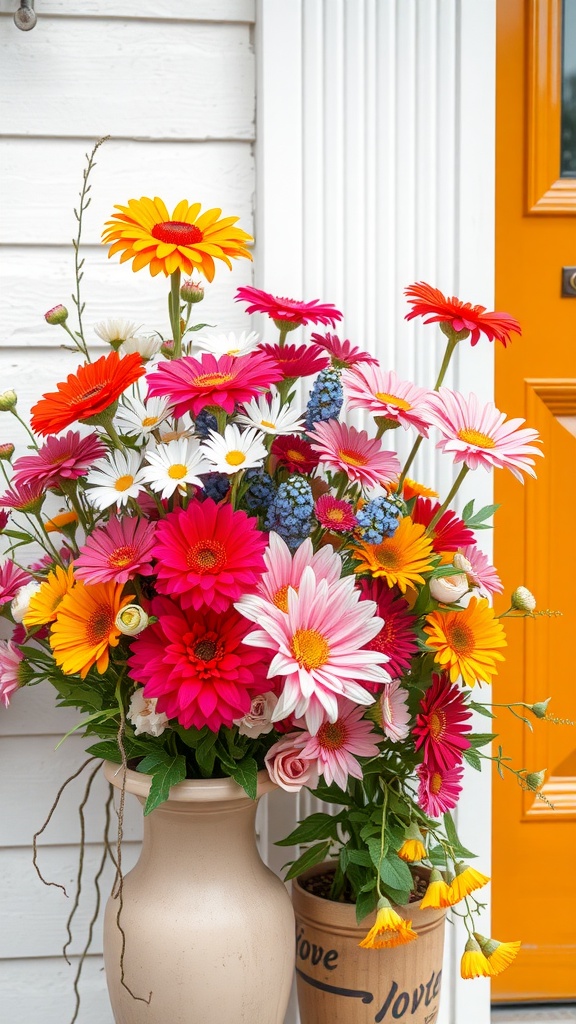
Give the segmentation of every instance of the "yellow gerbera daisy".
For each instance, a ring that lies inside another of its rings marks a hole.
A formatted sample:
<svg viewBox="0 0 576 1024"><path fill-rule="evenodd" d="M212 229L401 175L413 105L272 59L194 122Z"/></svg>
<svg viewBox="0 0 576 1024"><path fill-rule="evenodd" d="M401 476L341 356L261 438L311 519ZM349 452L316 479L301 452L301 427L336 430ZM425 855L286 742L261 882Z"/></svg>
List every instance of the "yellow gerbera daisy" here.
<svg viewBox="0 0 576 1024"><path fill-rule="evenodd" d="M489 964L492 969L493 975L497 975L503 972L515 959L521 946L521 941L502 942L489 938L487 938L478 933L474 933L474 937L478 943Z"/></svg>
<svg viewBox="0 0 576 1024"><path fill-rule="evenodd" d="M390 948L410 942L418 938L417 934L411 927L412 922L404 919L394 910L386 898L382 897L379 901L375 923L363 940L359 943L360 947L377 949L384 948Z"/></svg>
<svg viewBox="0 0 576 1024"><path fill-rule="evenodd" d="M65 595L71 590L75 582L72 564L66 569L58 566L49 574L36 593L31 597L28 610L24 617L23 622L27 629L45 625L55 620L58 608Z"/></svg>
<svg viewBox="0 0 576 1024"><path fill-rule="evenodd" d="M473 597L465 609L447 612L435 611L427 616L424 631L428 637L426 643L435 653L435 661L448 671L453 683L461 675L465 683L472 687L478 681L491 682L491 677L497 672L496 661L503 661L504 657L497 649L506 646L504 629L486 600Z"/></svg>
<svg viewBox="0 0 576 1024"><path fill-rule="evenodd" d="M466 944L465 951L461 960L461 975L463 979L470 979L478 977L490 977L494 976L494 971L475 938L470 937Z"/></svg>
<svg viewBox="0 0 576 1024"><path fill-rule="evenodd" d="M360 563L355 570L358 574L369 571L373 577L384 577L389 586L397 585L403 593L415 584L421 584L425 582L422 574L431 571L432 544L431 539L427 536L423 525L413 523L412 519L406 516L401 519L393 536L384 538L380 544L359 543L354 549L354 556Z"/></svg>
<svg viewBox="0 0 576 1024"><path fill-rule="evenodd" d="M185 199L179 202L171 215L161 198L142 197L129 200L127 206L114 206L121 213L114 213L111 220L106 222L102 237L104 243L112 243L108 256L121 252L120 263L132 259L132 270L137 271L148 266L153 277L162 271L167 277L179 269L189 275L196 269L212 282L215 271L214 259L220 259L231 268L231 258L252 258L245 245L253 238L235 225L239 218L229 217L219 220L221 209L210 209L201 214L200 203L189 204Z"/></svg>
<svg viewBox="0 0 576 1024"><path fill-rule="evenodd" d="M109 648L117 646L121 633L114 623L119 611L133 599L133 595L122 596L123 585L114 583L87 585L82 581L77 581L75 586L62 600L58 608L55 621L52 627L50 641L55 660L65 674L79 673L83 680L94 665L100 674L105 673L109 663Z"/></svg>
<svg viewBox="0 0 576 1024"><path fill-rule="evenodd" d="M420 904L420 909L430 908L437 909L450 907L452 903L449 886L438 869L433 868L430 873L430 877L428 886Z"/></svg>
<svg viewBox="0 0 576 1024"><path fill-rule="evenodd" d="M452 904L459 902L471 893L487 884L491 879L473 868L463 863L456 864L456 875L450 885L450 895Z"/></svg>

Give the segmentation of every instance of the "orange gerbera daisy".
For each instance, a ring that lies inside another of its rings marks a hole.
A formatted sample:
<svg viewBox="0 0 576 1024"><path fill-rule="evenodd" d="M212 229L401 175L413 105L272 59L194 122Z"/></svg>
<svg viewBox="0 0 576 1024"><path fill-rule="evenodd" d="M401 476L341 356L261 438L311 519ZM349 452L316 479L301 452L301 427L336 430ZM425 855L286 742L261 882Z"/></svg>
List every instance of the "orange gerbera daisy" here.
<svg viewBox="0 0 576 1024"><path fill-rule="evenodd" d="M403 482L402 489L402 495L405 501L408 501L415 497L436 498L439 496L437 492L410 478L406 477Z"/></svg>
<svg viewBox="0 0 576 1024"><path fill-rule="evenodd" d="M83 680L94 665L101 675L107 670L109 663L109 648L118 645L121 633L114 623L119 611L133 599L133 595L122 596L123 586L115 583L106 583L89 586L78 580L74 587L62 600L57 610L56 618L51 631L50 642L56 662L65 674L79 673Z"/></svg>
<svg viewBox="0 0 576 1024"><path fill-rule="evenodd" d="M56 434L76 421L95 422L93 417L97 417L114 404L122 393L146 372L139 352L121 357L114 351L95 362L81 365L74 374L69 374L66 381L57 384L58 391L43 395L32 409L31 426L35 432L44 435Z"/></svg>
<svg viewBox="0 0 576 1024"><path fill-rule="evenodd" d="M219 220L221 209L210 209L201 214L200 203L189 204L185 199L179 202L171 215L161 198L130 199L127 206L114 206L120 213L112 214L112 219L105 224L102 237L104 243L112 243L108 256L121 252L120 263L132 259L132 268L134 272L148 266L153 277L162 272L166 277L180 269L188 275L197 270L212 282L215 271L214 259L220 259L231 268L231 258L252 258L245 245L253 238L235 225L239 218L229 217Z"/></svg>
<svg viewBox="0 0 576 1024"><path fill-rule="evenodd" d="M384 537L381 543L375 545L363 543L356 545L353 552L355 557L360 563L354 571L365 574L368 570L374 578L384 577L389 586L397 585L403 593L410 587L417 583L421 584L425 582L422 574L431 571L432 542L425 532L425 527L419 524L414 524L410 517L402 517L395 532L391 537Z"/></svg>
<svg viewBox="0 0 576 1024"><path fill-rule="evenodd" d="M497 671L496 662L503 661L504 657L498 649L507 645L504 630L486 599L472 597L467 607L457 611L444 612L436 611L427 616L424 631L428 637L426 643L435 653L435 661L450 674L450 681L455 682L461 674L466 685L474 686L477 681L489 683Z"/></svg>
<svg viewBox="0 0 576 1024"><path fill-rule="evenodd" d="M27 629L38 626L42 626L55 620L58 608L65 595L70 592L75 582L72 564L65 569L58 566L49 574L36 593L31 597L28 610L25 615L23 621Z"/></svg>

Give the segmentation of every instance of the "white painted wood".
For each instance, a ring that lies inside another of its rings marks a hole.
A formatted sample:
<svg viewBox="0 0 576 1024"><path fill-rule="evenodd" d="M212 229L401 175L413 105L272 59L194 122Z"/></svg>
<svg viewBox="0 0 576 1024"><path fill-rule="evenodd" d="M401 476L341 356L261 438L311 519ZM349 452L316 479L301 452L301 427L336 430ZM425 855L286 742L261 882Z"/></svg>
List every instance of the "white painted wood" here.
<svg viewBox="0 0 576 1024"><path fill-rule="evenodd" d="M62 957L43 958L0 961L0 1004L3 1022L7 1024L38 1024L49 1021L65 1024L72 1019L74 1007L73 982L77 967L77 958L71 958L71 966L67 965ZM81 993L81 1009L77 1024L114 1024L112 1013L107 997L102 957L91 955L84 964L80 985Z"/></svg>
<svg viewBox="0 0 576 1024"><path fill-rule="evenodd" d="M47 17L72 18L70 17L151 20L196 21L253 22L255 18L255 0L123 0L119 3L114 0L41 0L36 10L38 17L43 20ZM0 0L0 15L13 15L18 6L17 0Z"/></svg>

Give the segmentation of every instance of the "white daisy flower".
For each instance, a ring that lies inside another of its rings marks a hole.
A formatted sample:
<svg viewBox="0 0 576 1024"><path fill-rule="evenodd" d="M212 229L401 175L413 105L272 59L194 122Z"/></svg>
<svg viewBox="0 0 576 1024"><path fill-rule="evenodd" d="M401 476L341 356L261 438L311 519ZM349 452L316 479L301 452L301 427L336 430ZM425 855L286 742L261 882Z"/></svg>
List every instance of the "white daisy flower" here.
<svg viewBox="0 0 576 1024"><path fill-rule="evenodd" d="M201 335L194 339L194 344L218 357L223 355L234 356L243 356L254 350L258 346L260 339L259 334L252 331L248 332L244 331L238 335L234 332L217 334L213 336Z"/></svg>
<svg viewBox="0 0 576 1024"><path fill-rule="evenodd" d="M115 418L122 432L131 435L136 435L138 440L146 440L151 433L158 428L161 423L171 415L172 407L168 399L163 397L151 397L144 403L134 398L119 406Z"/></svg>
<svg viewBox="0 0 576 1024"><path fill-rule="evenodd" d="M209 437L202 443L201 447L210 461L212 470L231 475L238 471L260 466L268 454L258 432L254 427L243 432L234 424L230 424L225 427L224 437L215 431L209 431Z"/></svg>
<svg viewBox="0 0 576 1024"><path fill-rule="evenodd" d="M104 510L114 504L118 507L127 505L129 498L136 498L143 488L144 479L142 470L140 466L140 455L132 451L114 451L106 458L97 460L87 475L86 481L90 486L86 493L87 497L91 504L100 510Z"/></svg>
<svg viewBox="0 0 576 1024"><path fill-rule="evenodd" d="M116 349L128 339L134 337L138 328L134 323L124 319L108 319L110 320L98 322L94 326L94 330L98 337L109 344Z"/></svg>
<svg viewBox="0 0 576 1024"><path fill-rule="evenodd" d="M150 360L159 353L163 343L163 339L157 334L150 334L148 335L133 335L129 337L122 343L121 350L121 355L125 355L135 353L139 353L144 361Z"/></svg>
<svg viewBox="0 0 576 1024"><path fill-rule="evenodd" d="M237 417L238 422L251 427L255 427L268 434L275 435L282 435L291 434L302 429L303 425L303 417L301 412L290 405L282 406L282 399L276 387L272 384L270 388L271 397L270 401L266 395L261 395L258 399L254 398L243 406L244 412Z"/></svg>
<svg viewBox="0 0 576 1024"><path fill-rule="evenodd" d="M202 486L202 481L198 475L211 472L211 465L205 458L197 441L181 438L161 445L146 453L146 461L150 464L143 469L145 480L155 492L161 492L161 499L169 498L177 489L184 495L188 484Z"/></svg>

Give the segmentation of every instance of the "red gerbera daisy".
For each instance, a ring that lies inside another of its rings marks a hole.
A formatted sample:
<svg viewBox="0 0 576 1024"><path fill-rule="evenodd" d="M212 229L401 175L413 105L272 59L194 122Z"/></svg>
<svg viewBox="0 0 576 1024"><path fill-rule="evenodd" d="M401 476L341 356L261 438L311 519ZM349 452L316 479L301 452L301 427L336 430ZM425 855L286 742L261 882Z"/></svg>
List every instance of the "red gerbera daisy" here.
<svg viewBox="0 0 576 1024"><path fill-rule="evenodd" d="M463 751L470 747L470 741L464 734L471 730L471 713L466 705L461 691L457 684L452 685L448 677L442 673L432 675L432 684L425 693L420 703L421 710L416 717L416 723L412 731L415 738L415 749L424 748L424 760L430 769L438 768L442 771L450 769L462 762Z"/></svg>
<svg viewBox="0 0 576 1024"><path fill-rule="evenodd" d="M411 311L406 315L406 319L410 320L417 316L428 316L424 323L449 323L453 330L464 338L470 335L471 345L476 345L482 332L490 341L496 339L506 346L510 340L511 331L521 335L521 327L517 320L504 312L487 312L485 307L463 302L455 297L446 298L442 292L423 282L418 282L405 289L405 293L412 306Z"/></svg>
<svg viewBox="0 0 576 1024"><path fill-rule="evenodd" d="M420 806L426 814L437 818L455 807L458 802L462 788L461 780L463 773L462 765L446 770L441 770L436 767L430 767L425 764L421 764L415 769L420 781L418 789L418 801Z"/></svg>
<svg viewBox="0 0 576 1024"><path fill-rule="evenodd" d="M292 434L283 436L277 436L274 440L271 447L271 454L277 458L278 464L286 467L292 473L300 473L307 474L312 472L319 462L319 456L313 449L310 443L297 435Z"/></svg>
<svg viewBox="0 0 576 1024"><path fill-rule="evenodd" d="M265 567L263 556L268 537L257 529L257 520L240 510L234 511L229 504L218 505L209 497L203 501L193 500L185 510L177 508L157 524L154 554L157 560L157 590L164 594L177 594L184 608L209 606L216 612L224 612L235 601L255 587Z"/></svg>
<svg viewBox="0 0 576 1024"><path fill-rule="evenodd" d="M417 623L417 616L409 614L407 602L394 587L390 588L379 580L371 580L361 579L360 584L364 598L375 601L377 606L375 614L384 619L384 625L378 634L366 645L368 649L380 651L389 657L386 667L392 678L399 678L410 668L411 660L418 650L418 643L413 624Z"/></svg>
<svg viewBox="0 0 576 1024"><path fill-rule="evenodd" d="M227 355L217 358L209 353L203 353L200 360L187 356L168 362L161 363L155 372L148 377L148 396L168 396L174 405L174 415L178 418L190 412L195 417L207 406L218 406L229 414L233 413L236 403L245 403L282 378L282 373L275 361L257 351L244 356L232 357Z"/></svg>
<svg viewBox="0 0 576 1024"><path fill-rule="evenodd" d="M316 373L325 368L329 365L329 359L319 346L313 345L303 345L297 346L292 344L281 346L277 344L261 344L258 349L274 360L281 372L283 378L289 378L306 377Z"/></svg>
<svg viewBox="0 0 576 1024"><path fill-rule="evenodd" d="M262 290L249 286L243 286L238 289L235 300L247 303L247 313L263 312L276 322L280 329L285 328L287 324L292 328L309 323L335 326L335 322L342 319L342 313L331 304L321 304L318 299L306 302L275 296Z"/></svg>
<svg viewBox="0 0 576 1024"><path fill-rule="evenodd" d="M146 372L139 352L120 357L114 350L109 355L103 356L95 362L81 365L74 374L68 375L66 382L57 383L57 392L45 394L32 409L31 426L35 432L43 435L56 434L77 421L87 421L99 415L115 403L121 394Z"/></svg>
<svg viewBox="0 0 576 1024"><path fill-rule="evenodd" d="M22 483L32 483L36 480L46 488L56 487L61 479L74 480L85 474L96 460L106 455L106 449L95 433L82 438L78 431L70 431L61 438L50 437L35 455L20 457L14 464L13 482L17 487Z"/></svg>
<svg viewBox="0 0 576 1024"><path fill-rule="evenodd" d="M452 510L448 509L442 515L434 527L432 535L432 542L433 550L437 552L456 551L463 547L475 543L474 533L465 524ZM412 521L421 524L427 528L439 509L441 504L426 498L418 497L412 512Z"/></svg>
<svg viewBox="0 0 576 1024"><path fill-rule="evenodd" d="M328 494L324 494L317 501L314 508L315 516L323 527L337 533L351 532L358 523L352 506L349 502L335 498Z"/></svg>
<svg viewBox="0 0 576 1024"><path fill-rule="evenodd" d="M152 575L152 562L156 524L136 517L125 516L121 519L113 517L102 527L95 530L87 539L74 566L75 575L89 584L111 582L124 583L138 575Z"/></svg>
<svg viewBox="0 0 576 1024"><path fill-rule="evenodd" d="M352 345L348 339L341 340L338 335L329 333L322 335L318 333L312 333L310 340L324 349L330 354L332 365L336 368L349 368L360 362L376 363L377 359L368 353Z"/></svg>
<svg viewBox="0 0 576 1024"><path fill-rule="evenodd" d="M252 697L271 687L265 679L270 657L264 651L244 645L242 641L253 625L233 609L229 609L225 616L208 609L186 612L176 603L165 598L155 598L150 611L159 619L135 639L131 647L132 655L128 662L132 679L144 685L143 697L157 699L157 710L178 721L183 727L201 729L205 726L217 733L221 726L229 727L250 711Z"/></svg>
<svg viewBox="0 0 576 1024"><path fill-rule="evenodd" d="M5 511L0 511L0 533L2 533L8 523L9 519L9 513L3 512Z"/></svg>

